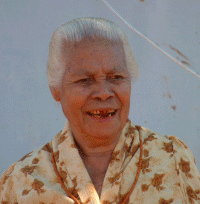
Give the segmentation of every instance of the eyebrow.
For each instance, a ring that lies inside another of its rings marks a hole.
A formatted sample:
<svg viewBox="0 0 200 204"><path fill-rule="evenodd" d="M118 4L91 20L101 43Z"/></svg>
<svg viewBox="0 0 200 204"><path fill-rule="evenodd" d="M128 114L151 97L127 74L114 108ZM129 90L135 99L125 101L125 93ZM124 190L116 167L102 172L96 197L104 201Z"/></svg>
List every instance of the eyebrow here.
<svg viewBox="0 0 200 204"><path fill-rule="evenodd" d="M84 75L89 76L95 75L95 72L94 71L90 71L82 69L79 70L71 75L76 76L80 76ZM108 72L107 73L107 74L120 73L124 72L124 69L119 66L116 66Z"/></svg>
<svg viewBox="0 0 200 204"><path fill-rule="evenodd" d="M85 75L90 76L94 74L94 73L91 72L83 69L81 69L71 75L76 76L80 76Z"/></svg>
<svg viewBox="0 0 200 204"><path fill-rule="evenodd" d="M125 71L121 66L116 66L108 72L108 74L119 73L121 73Z"/></svg>

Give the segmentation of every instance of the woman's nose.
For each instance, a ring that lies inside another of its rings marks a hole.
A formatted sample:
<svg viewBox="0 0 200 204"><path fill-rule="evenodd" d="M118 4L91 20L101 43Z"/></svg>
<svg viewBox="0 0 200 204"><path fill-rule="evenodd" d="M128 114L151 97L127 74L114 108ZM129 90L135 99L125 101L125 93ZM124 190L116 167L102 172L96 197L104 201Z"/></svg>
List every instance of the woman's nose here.
<svg viewBox="0 0 200 204"><path fill-rule="evenodd" d="M95 89L92 96L94 100L95 99L104 101L113 97L114 97L114 93L111 88L108 82L104 80L103 80L99 82L98 82L95 87Z"/></svg>

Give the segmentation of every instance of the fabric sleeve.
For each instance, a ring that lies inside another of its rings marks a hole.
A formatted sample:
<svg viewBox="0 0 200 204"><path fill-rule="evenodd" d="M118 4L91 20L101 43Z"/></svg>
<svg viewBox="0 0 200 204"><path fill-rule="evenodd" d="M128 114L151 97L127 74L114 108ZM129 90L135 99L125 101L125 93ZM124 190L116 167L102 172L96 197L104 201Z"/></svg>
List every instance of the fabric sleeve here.
<svg viewBox="0 0 200 204"><path fill-rule="evenodd" d="M6 204L11 203L17 203L17 197L13 189L14 189L14 184L15 186L13 179L13 173L15 166L16 163L15 163L12 165L5 171L0 179L0 203Z"/></svg>
<svg viewBox="0 0 200 204"><path fill-rule="evenodd" d="M169 136L169 139L173 141L173 149L175 160L176 170L179 180L180 187L186 204L200 204L200 174L196 166L195 159L192 153L185 143L181 140L178 138L173 136Z"/></svg>

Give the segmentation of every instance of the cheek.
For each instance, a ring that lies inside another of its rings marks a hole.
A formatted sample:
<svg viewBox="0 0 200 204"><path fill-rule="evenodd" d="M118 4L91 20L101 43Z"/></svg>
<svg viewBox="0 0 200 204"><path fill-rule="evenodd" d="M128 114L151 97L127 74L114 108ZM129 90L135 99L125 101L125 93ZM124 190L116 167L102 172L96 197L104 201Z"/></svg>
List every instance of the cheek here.
<svg viewBox="0 0 200 204"><path fill-rule="evenodd" d="M66 117L70 121L77 120L77 116L79 118L81 114L80 115L81 111L81 105L82 107L81 101L81 97L76 97L73 95L69 95L65 98L64 102L61 103L63 112Z"/></svg>
<svg viewBox="0 0 200 204"><path fill-rule="evenodd" d="M71 105L76 107L77 109L81 109L86 103L89 98L90 94L90 90L87 88L81 88L77 89L74 89L71 94L73 94L73 100L71 102L72 104Z"/></svg>
<svg viewBox="0 0 200 204"><path fill-rule="evenodd" d="M63 100L62 105L68 113L73 114L73 111L76 115L78 110L79 111L80 111L82 107L83 107L87 100L88 96L88 91L85 89L75 88L69 87L69 88L64 91L63 90L62 98Z"/></svg>
<svg viewBox="0 0 200 204"><path fill-rule="evenodd" d="M125 84L119 89L118 90L118 95L121 102L123 106L128 107L129 107L130 103L131 90L131 86L126 84Z"/></svg>
<svg viewBox="0 0 200 204"><path fill-rule="evenodd" d="M75 109L79 109L83 106L85 99L84 101L84 96L80 94L78 95L74 97L73 96L73 100L71 100L71 107L72 105Z"/></svg>

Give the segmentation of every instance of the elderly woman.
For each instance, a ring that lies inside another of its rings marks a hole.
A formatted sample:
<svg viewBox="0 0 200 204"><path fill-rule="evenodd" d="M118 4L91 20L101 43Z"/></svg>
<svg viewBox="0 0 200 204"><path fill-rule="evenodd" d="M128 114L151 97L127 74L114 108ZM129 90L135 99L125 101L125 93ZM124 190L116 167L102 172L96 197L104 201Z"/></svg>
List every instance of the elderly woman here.
<svg viewBox="0 0 200 204"><path fill-rule="evenodd" d="M128 119L130 102L131 86L131 80L137 78L138 70L129 44L123 31L115 23L99 18L83 18L73 20L58 28L53 35L50 46L48 65L48 74L49 86L54 99L60 103L67 120L63 130L56 135L52 141L41 147L34 150L12 165L3 175L0 181L0 204L62 204L73 203L108 204L112 203L121 204L130 203L139 204L143 203L148 204L156 203L161 204L195 204L200 203L200 175L196 167L194 158L188 147L179 139L173 136L163 136L148 129L135 125Z"/></svg>

